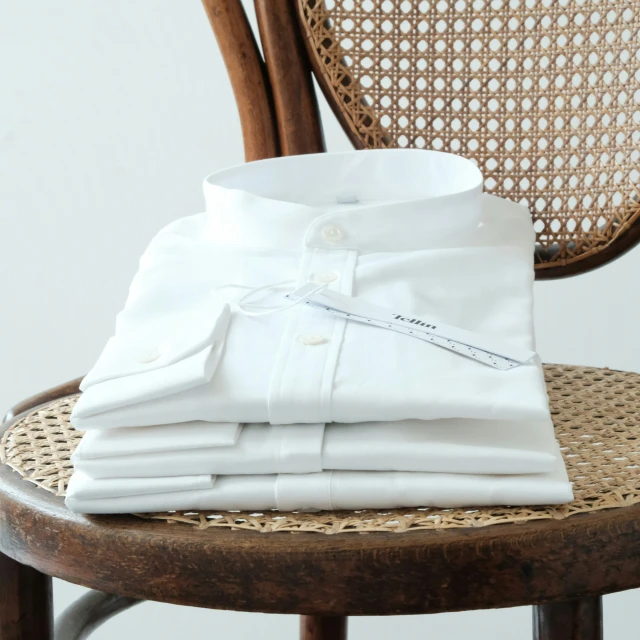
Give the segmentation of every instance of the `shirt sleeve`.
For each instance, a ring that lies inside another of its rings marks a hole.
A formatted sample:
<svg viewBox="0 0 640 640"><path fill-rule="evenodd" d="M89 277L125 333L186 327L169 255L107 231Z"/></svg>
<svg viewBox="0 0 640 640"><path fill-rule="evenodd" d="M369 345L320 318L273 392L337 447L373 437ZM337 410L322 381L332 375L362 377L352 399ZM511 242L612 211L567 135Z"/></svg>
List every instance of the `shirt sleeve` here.
<svg viewBox="0 0 640 640"><path fill-rule="evenodd" d="M220 351L225 338L231 315L229 305L212 291L205 265L199 258L202 252L195 234L194 216L174 223L160 232L152 241L140 260L140 265L131 285L125 307L117 316L115 333L108 341L97 361L80 386L85 395L77 413L81 415L95 414L106 409L133 403L207 382L216 370L211 361Z"/></svg>

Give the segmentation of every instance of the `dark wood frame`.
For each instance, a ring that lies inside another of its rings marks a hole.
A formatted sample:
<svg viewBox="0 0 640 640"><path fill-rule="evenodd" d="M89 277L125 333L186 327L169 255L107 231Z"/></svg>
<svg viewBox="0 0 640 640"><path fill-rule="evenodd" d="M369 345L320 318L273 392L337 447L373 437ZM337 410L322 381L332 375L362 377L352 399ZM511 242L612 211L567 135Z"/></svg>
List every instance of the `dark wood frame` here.
<svg viewBox="0 0 640 640"><path fill-rule="evenodd" d="M51 576L120 596L113 601L107 596L89 596L99 606L94 618L72 611L63 627L94 628L113 613L143 599L200 607L301 615L302 640L340 640L346 638L347 615L421 614L525 605L534 605L534 632L536 640L602 640L601 594L640 587L640 505L591 513L560 521L549 520L476 529L414 532L402 535L382 533L365 536L346 534L331 536L252 533L225 530L203 533L192 527L169 527L164 523L127 516L86 517L68 512L61 499L26 482L9 468L0 464L0 640L52 640ZM23 413L78 388L75 380L20 404ZM25 414L13 410L0 432Z"/></svg>
<svg viewBox="0 0 640 640"><path fill-rule="evenodd" d="M348 122L336 102L327 79L310 49L310 44L304 33L299 0L254 0L264 60L256 43L245 13L239 0L202 0L215 33L230 76L242 123L246 160L250 161L267 158L325 151L322 127L312 80L314 75L339 123L356 149L364 148L363 142L353 134ZM536 279L556 279L575 275L595 269L618 258L640 242L640 219L638 219L605 248L576 262L547 264L536 269ZM540 251L538 256L545 261L550 258L550 254Z"/></svg>
<svg viewBox="0 0 640 640"><path fill-rule="evenodd" d="M311 69L298 21L295 3L291 0L254 0L264 58L262 57L240 0L203 0L203 4L215 34L228 71L241 118L246 161L250 161L287 155L325 152L324 139L312 78Z"/></svg>
<svg viewBox="0 0 640 640"><path fill-rule="evenodd" d="M470 530L432 531L362 536L347 534L334 536L275 534L268 535L220 530L204 534L190 527L167 527L165 523L137 519L133 516L85 517L68 512L60 499L27 483L7 467L0 464L0 640L50 640L54 636L50 575L106 592L88 594L85 604L94 607L89 615L80 607L73 608L56 630L58 640L79 638L117 611L131 606L141 599L212 608L301 614L301 637L305 640L344 640L348 615L388 615L430 613L533 604L535 640L598 640L602 638L601 595L640 586L640 505L577 516L563 521L543 521ZM242 122L246 159L250 160L325 151L310 63L298 19L296 0L255 0L263 57L239 0L202 0L231 78ZM608 249L575 264L538 270L538 278L560 277L586 271L612 260L640 241L640 224L634 224ZM22 402L7 414L9 421L42 404L78 391L79 378ZM322 73L315 73L324 91Z"/></svg>

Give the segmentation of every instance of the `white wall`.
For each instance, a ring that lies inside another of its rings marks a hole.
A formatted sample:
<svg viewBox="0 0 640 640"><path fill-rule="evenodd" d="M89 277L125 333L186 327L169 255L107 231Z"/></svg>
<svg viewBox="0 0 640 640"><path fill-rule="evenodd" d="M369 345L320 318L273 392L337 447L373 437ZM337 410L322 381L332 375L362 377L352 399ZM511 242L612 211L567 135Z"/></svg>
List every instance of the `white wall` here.
<svg viewBox="0 0 640 640"><path fill-rule="evenodd" d="M201 210L201 179L213 170L243 161L241 133L229 82L200 2L113 0L109 2L1 0L0 7L0 255L0 292L3 302L0 338L1 370L0 409L32 393L86 372L111 332L114 315L121 307L139 255L153 232L172 219ZM539 350L546 361L603 366L640 371L637 324L640 308L636 278L640 271L640 248L608 267L579 278L536 285ZM128 612L93 637L168 638L208 630L207 635L259 638L295 637L297 621L292 617L207 611L148 604ZM531 612L522 609L422 617L353 620L352 637L384 638L399 635L466 637L471 627L476 638L498 640L526 637ZM605 597L606 639L631 640L640 591ZM323 104L329 149L347 149L349 143ZM65 606L82 589L57 581L56 606Z"/></svg>

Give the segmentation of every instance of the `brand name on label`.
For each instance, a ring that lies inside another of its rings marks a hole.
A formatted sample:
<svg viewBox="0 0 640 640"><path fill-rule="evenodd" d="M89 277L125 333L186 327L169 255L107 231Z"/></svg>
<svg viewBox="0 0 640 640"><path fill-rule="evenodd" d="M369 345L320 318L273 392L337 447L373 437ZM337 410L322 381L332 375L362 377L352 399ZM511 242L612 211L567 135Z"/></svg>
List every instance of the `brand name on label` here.
<svg viewBox="0 0 640 640"><path fill-rule="evenodd" d="M437 328L436 325L429 324L422 321L418 319L412 319L404 317L400 315L394 315L394 318L398 320L427 328L433 329L435 330Z"/></svg>

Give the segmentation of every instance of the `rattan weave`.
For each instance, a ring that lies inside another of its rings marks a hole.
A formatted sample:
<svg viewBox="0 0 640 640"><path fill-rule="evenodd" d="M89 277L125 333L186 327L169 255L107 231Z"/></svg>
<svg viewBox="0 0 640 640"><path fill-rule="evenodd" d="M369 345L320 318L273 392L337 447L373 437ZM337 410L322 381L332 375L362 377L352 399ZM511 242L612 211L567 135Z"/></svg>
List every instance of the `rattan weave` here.
<svg viewBox="0 0 640 640"><path fill-rule="evenodd" d="M545 519L562 519L573 515L602 509L626 507L640 502L640 374L571 366L545 365L545 372L556 432L574 488L575 500L568 505L552 507L496 507L473 509L442 509L428 508L396 509L383 512L373 511L303 513L189 512L146 514L140 517L184 523L204 529L221 527L268 532L278 531L331 533L354 532L403 532L412 530L472 527ZM34 412L12 425L0 441L0 460L9 465L26 479L62 497L72 472L70 456L83 436L69 425L69 418L76 396L56 401Z"/></svg>
<svg viewBox="0 0 640 640"><path fill-rule="evenodd" d="M537 268L573 263L601 251L640 216L638 182L640 102L640 4L625 0L298 0L303 26L324 86L356 143L366 148L411 147L449 151L475 159L484 173L486 190L529 206L534 218L538 241Z"/></svg>

